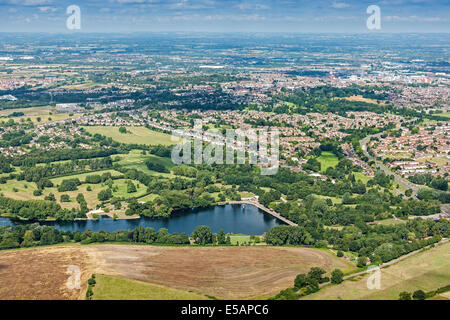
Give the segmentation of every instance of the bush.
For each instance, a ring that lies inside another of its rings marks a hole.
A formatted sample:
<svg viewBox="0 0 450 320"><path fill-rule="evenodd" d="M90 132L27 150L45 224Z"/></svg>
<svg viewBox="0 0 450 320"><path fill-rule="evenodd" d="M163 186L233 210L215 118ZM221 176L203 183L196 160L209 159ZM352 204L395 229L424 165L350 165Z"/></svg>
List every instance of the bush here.
<svg viewBox="0 0 450 320"><path fill-rule="evenodd" d="M69 195L65 194L64 194L60 196L60 201L63 202L70 202L70 198Z"/></svg>
<svg viewBox="0 0 450 320"><path fill-rule="evenodd" d="M418 290L414 292L412 298L413 296L414 300L425 300L426 296L425 292L421 290Z"/></svg>
<svg viewBox="0 0 450 320"><path fill-rule="evenodd" d="M399 295L399 300L411 300L411 294L409 292L403 291L405 292L401 292Z"/></svg>
<svg viewBox="0 0 450 320"><path fill-rule="evenodd" d="M308 284L308 280L306 275L304 274L300 274L298 275L297 275L294 281L294 287L298 289L300 289L304 287Z"/></svg>
<svg viewBox="0 0 450 320"><path fill-rule="evenodd" d="M105 201L110 199L111 197L112 199L112 192L110 188L103 190L99 192L98 197L99 200L101 201Z"/></svg>
<svg viewBox="0 0 450 320"><path fill-rule="evenodd" d="M334 284L339 284L343 282L344 273L339 269L336 269L332 271L331 276L331 282Z"/></svg>
<svg viewBox="0 0 450 320"><path fill-rule="evenodd" d="M360 256L359 258L358 256L357 262L357 266L358 268L362 268L366 266L367 264L367 258L364 256Z"/></svg>

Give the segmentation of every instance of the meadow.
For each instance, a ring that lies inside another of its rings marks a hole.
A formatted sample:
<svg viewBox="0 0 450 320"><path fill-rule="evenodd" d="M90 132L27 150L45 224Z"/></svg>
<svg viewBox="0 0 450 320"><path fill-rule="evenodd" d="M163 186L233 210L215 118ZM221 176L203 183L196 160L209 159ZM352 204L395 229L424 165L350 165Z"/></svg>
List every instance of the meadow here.
<svg viewBox="0 0 450 320"><path fill-rule="evenodd" d="M426 292L450 284L450 242L445 244L432 248L401 261L388 267L381 269L381 290L368 290L367 285L368 275L359 276L345 281L339 285L330 285L323 288L317 293L307 296L303 299L322 300L351 300L355 299L370 300L394 300L398 299L400 293L404 291L413 292L420 289Z"/></svg>
<svg viewBox="0 0 450 320"><path fill-rule="evenodd" d="M152 284L140 281L133 280L106 275L99 274L95 276L96 283L92 290L94 294L92 300L207 300L207 297L197 293L180 290L175 289L159 285Z"/></svg>
<svg viewBox="0 0 450 320"><path fill-rule="evenodd" d="M139 127L137 126L133 127L127 126L126 128L128 132L124 133L119 132L119 127L111 126L85 126L86 131L90 132L92 134L100 134L111 138L115 141L122 143L132 144L157 145L159 144L164 145L171 145L179 143L171 140L171 135L151 130L145 127Z"/></svg>
<svg viewBox="0 0 450 320"><path fill-rule="evenodd" d="M7 121L12 119L16 122L26 121L29 117L34 124L43 123L53 121L57 121L69 119L74 117L79 116L79 114L57 113L56 108L51 106L45 107L36 107L26 108L10 109L0 110L0 121ZM15 117L7 117L14 112L21 112L25 114L23 116Z"/></svg>
<svg viewBox="0 0 450 320"><path fill-rule="evenodd" d="M321 172L325 172L328 167L334 167L338 164L339 160L336 155L331 152L323 151L325 152L322 152L321 156L316 159L321 163Z"/></svg>
<svg viewBox="0 0 450 320"><path fill-rule="evenodd" d="M120 160L118 163L119 165L128 169L135 169L143 172L147 174L160 176L170 178L174 178L175 176L169 173L162 173L151 170L148 169L145 163L146 160L150 160L155 163L163 165L166 169L170 170L174 165L170 158L164 158L149 154L143 155L141 150L132 150L126 155L119 155Z"/></svg>
<svg viewBox="0 0 450 320"><path fill-rule="evenodd" d="M9 180L7 184L0 185L0 193L6 197L18 200L42 200L51 193L53 193L57 202L64 208L79 208L76 198L79 193L83 194L89 208L95 208L100 202L98 199L98 193L102 190L108 187L104 184L88 184L84 183L86 176L91 175L101 175L104 173L110 173L114 177L119 177L123 174L114 170L104 170L92 172L65 176L50 179L55 187L45 188L42 196L34 196L33 191L37 190L36 184L32 182ZM141 197L147 194L147 187L137 181L131 180L137 188L136 192L130 193L127 192L127 179L113 179L113 196L124 198ZM83 183L73 191L58 192L57 188L63 180L69 179L78 179ZM70 202L61 202L60 198L64 193L70 197ZM90 192L86 189L90 187Z"/></svg>
<svg viewBox="0 0 450 320"><path fill-rule="evenodd" d="M437 116L448 118L450 119L450 112L443 112L445 113L434 114Z"/></svg>

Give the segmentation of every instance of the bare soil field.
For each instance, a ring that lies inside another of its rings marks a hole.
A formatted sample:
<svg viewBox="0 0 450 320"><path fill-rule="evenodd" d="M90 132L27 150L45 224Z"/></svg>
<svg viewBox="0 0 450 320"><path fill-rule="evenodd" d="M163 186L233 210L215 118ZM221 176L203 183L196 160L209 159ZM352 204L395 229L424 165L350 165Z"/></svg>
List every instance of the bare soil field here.
<svg viewBox="0 0 450 320"><path fill-rule="evenodd" d="M88 257L86 253L77 246L57 247L51 247L6 251L0 252L0 300L14 300L49 299L53 300L82 299L84 296L87 288L88 270L93 269L88 263ZM68 290L66 283L71 274L66 272L70 265L76 265L80 267L81 275L81 290Z"/></svg>
<svg viewBox="0 0 450 320"><path fill-rule="evenodd" d="M318 266L330 271L335 268L347 269L351 267L348 263L320 250L304 248L248 247L173 247L114 245L97 245L83 246L73 245L12 251L0 252L0 287L5 289L0 289L0 299L71 299L84 298L87 280L92 273L104 274L161 285L181 290L190 291L223 299L264 298L271 296L292 285L296 274L308 271L311 266ZM65 272L69 264L79 265L82 270L82 289L77 292L71 292L64 287L68 276Z"/></svg>

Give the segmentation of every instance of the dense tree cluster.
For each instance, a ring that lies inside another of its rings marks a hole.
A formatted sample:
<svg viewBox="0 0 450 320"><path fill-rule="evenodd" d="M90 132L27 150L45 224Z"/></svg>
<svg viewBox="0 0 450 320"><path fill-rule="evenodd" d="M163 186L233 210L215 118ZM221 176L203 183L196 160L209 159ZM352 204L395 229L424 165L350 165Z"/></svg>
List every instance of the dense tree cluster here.
<svg viewBox="0 0 450 320"><path fill-rule="evenodd" d="M12 217L18 217L33 220L44 220L49 217L59 220L72 220L77 217L86 217L79 212L74 210L62 209L61 206L53 201L39 200L28 200L30 201L15 200L8 198L0 197L0 211L2 215L6 215Z"/></svg>
<svg viewBox="0 0 450 320"><path fill-rule="evenodd" d="M190 237L185 233L169 233L166 228L162 228L157 231L151 228L138 227L132 230L127 230L112 232L106 232L102 231L96 232L89 230L82 232L78 231L72 232L59 230L54 227L34 223L30 224L20 224L12 226L0 227L0 249L9 249L23 247L28 247L57 244L67 242L77 242L84 244L110 242L152 244L177 245L190 245L192 239L196 245L231 245L230 237L221 230L216 234L211 233L211 229L206 226L197 226Z"/></svg>

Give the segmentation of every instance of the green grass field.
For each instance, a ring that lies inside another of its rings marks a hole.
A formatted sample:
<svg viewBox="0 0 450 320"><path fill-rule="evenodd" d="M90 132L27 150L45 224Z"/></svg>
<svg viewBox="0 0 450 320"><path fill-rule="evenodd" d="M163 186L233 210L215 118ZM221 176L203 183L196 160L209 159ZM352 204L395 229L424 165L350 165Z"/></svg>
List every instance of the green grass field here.
<svg viewBox="0 0 450 320"><path fill-rule="evenodd" d="M150 130L145 127L125 127L130 133L119 133L119 127L105 126L86 126L85 129L92 134L96 134L97 133L109 137L118 142L131 144L132 143L150 145L172 145L178 143L171 140L171 135L155 131Z"/></svg>
<svg viewBox="0 0 450 320"><path fill-rule="evenodd" d="M450 119L450 112L444 112L446 113L434 114L437 116L445 117Z"/></svg>
<svg viewBox="0 0 450 320"><path fill-rule="evenodd" d="M120 155L121 160L118 163L119 165L127 168L128 169L135 169L151 175L157 175L169 178L174 178L175 176L169 173L162 173L150 170L146 167L145 161L149 159L153 162L158 163L162 165L169 170L175 165L170 158L164 158L149 154L143 155L141 150L133 150L127 155Z"/></svg>
<svg viewBox="0 0 450 320"><path fill-rule="evenodd" d="M314 197L323 199L327 200L325 199L329 199L331 200L333 204L340 204L342 203L342 199L340 198L327 196L321 195L313 194Z"/></svg>
<svg viewBox="0 0 450 320"><path fill-rule="evenodd" d="M100 175L106 172L110 172L114 176L121 176L121 173L114 170L103 170L94 172L72 175L50 179L55 186L51 188L45 188L42 196L34 196L32 191L37 190L36 184L32 182L9 180L7 184L0 185L0 192L6 197L18 200L42 200L51 193L55 194L56 201L64 208L77 208L80 206L76 201L76 197L79 193L83 194L87 203L89 208L94 208L100 202L98 199L98 193L102 190L107 188L107 186L103 184L85 184L84 182L87 175ZM117 187L117 191L113 191L113 196L116 197L127 198L144 196L147 192L147 187L137 181L131 181L135 184L137 191L133 193L127 193L127 179L114 179L112 185ZM57 187L64 180L78 178L82 183L75 191L58 192ZM60 198L62 194L67 194L70 198L70 202L60 202ZM91 191L87 191L88 185L91 189Z"/></svg>
<svg viewBox="0 0 450 320"><path fill-rule="evenodd" d="M364 183L365 184L371 179L372 179L371 177L367 176L360 172L353 172L353 174L355 177L356 181L360 181Z"/></svg>
<svg viewBox="0 0 450 320"><path fill-rule="evenodd" d="M18 200L42 200L52 192L55 196L57 202L64 208L78 208L79 204L76 201L76 197L79 193L83 194L87 202L89 208L95 208L100 202L98 199L98 193L102 190L108 187L102 184L84 184L87 175L101 175L108 172L114 177L119 177L123 174L114 170L102 170L59 177L49 179L53 182L54 187L45 189L42 196L34 196L33 193L37 188L36 184L24 181L9 180L7 184L0 185L0 192L3 196ZM174 166L170 158L164 158L149 154L143 155L141 150L132 150L129 154L125 155L124 154L113 156L113 159L120 157L118 164L128 169L136 169L142 171L147 174L160 176L168 178L174 178L175 176L169 173L161 173L149 170L145 164L146 160L150 159L154 162L161 164L169 170ZM138 201L147 201L155 199L156 195L147 195L147 188L137 181L133 181L137 188L137 192L131 193L127 193L127 184L125 179L116 179L112 181L117 190L113 191L113 196L127 199L133 197L143 197ZM76 191L58 192L57 187L64 180L78 178L82 183ZM70 202L60 202L60 198L62 194L67 194L70 198ZM86 190L89 185L91 191Z"/></svg>
<svg viewBox="0 0 450 320"><path fill-rule="evenodd" d="M407 222L404 220L397 219L399 220L397 220L393 218L389 219L386 219L378 221L381 225L389 226L399 224L403 224Z"/></svg>
<svg viewBox="0 0 450 320"><path fill-rule="evenodd" d="M331 152L324 152L326 151L322 152L321 156L316 159L321 163L321 172L325 172L328 167L333 167L337 165L339 161L336 155Z"/></svg>
<svg viewBox="0 0 450 320"><path fill-rule="evenodd" d="M342 299L346 300L361 299L365 300L370 299L380 300L383 299L394 300L398 299L400 292L404 291L413 292L420 289L427 292L449 284L450 284L450 243L446 243L413 256L381 270L381 290L374 289L370 291L367 287L368 274L344 281L341 285L332 285L322 288L319 292L305 297L304 299L325 300Z"/></svg>
<svg viewBox="0 0 450 320"><path fill-rule="evenodd" d="M153 284L111 276L98 274L96 277L96 283L93 289L93 300L208 300L209 298L203 295L191 292L179 290L171 288Z"/></svg>
<svg viewBox="0 0 450 320"><path fill-rule="evenodd" d="M238 241L241 244L245 242L248 243L250 242L250 236L248 235L230 235L231 244L236 245Z"/></svg>
<svg viewBox="0 0 450 320"><path fill-rule="evenodd" d="M45 123L51 121L57 121L64 120L78 116L77 114L70 116L69 113L57 113L55 107L48 106L46 107L40 107L24 108L12 109L0 110L0 121L9 121L7 120L12 119L16 122L26 121L28 117L34 123ZM7 117L14 112L23 112L25 116L15 117ZM40 117L40 122L36 120ZM51 118L51 120L48 119Z"/></svg>

